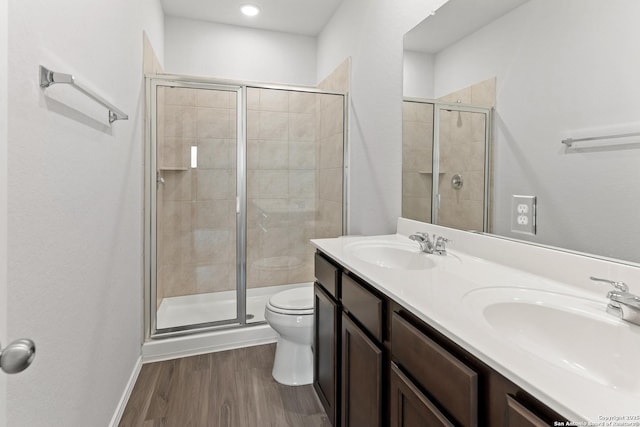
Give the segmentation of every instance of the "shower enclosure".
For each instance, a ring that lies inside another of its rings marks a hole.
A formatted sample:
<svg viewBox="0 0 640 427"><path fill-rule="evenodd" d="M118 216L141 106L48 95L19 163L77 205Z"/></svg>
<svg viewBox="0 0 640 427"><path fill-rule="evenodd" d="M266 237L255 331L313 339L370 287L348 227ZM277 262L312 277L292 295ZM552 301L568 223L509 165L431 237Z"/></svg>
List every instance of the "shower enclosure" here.
<svg viewBox="0 0 640 427"><path fill-rule="evenodd" d="M489 213L491 172L490 151L492 108L414 98L405 98L403 104L403 176L402 217L464 230L489 231L490 227Z"/></svg>
<svg viewBox="0 0 640 427"><path fill-rule="evenodd" d="M294 286L309 286L314 279L312 238L334 237L343 234L345 205L344 200L345 94L324 92L308 88L231 83L177 76L152 76L147 78L149 122L147 182L148 261L147 308L148 336L154 338L263 323L266 302L273 293Z"/></svg>

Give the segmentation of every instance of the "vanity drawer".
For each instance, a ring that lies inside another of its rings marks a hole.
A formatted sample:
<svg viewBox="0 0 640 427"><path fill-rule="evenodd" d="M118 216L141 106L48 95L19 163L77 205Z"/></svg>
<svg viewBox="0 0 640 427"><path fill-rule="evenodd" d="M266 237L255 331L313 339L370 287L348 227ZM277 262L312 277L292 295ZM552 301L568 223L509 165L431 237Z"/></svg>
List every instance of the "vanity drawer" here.
<svg viewBox="0 0 640 427"><path fill-rule="evenodd" d="M342 302L344 309L350 313L378 342L382 342L383 338L383 300L368 290L349 276L343 273L342 276Z"/></svg>
<svg viewBox="0 0 640 427"><path fill-rule="evenodd" d="M526 407L507 394L506 399L507 408L506 415L505 427L545 427L550 424L541 419Z"/></svg>
<svg viewBox="0 0 640 427"><path fill-rule="evenodd" d="M473 427L478 425L478 374L395 312L392 315L392 356L403 369L439 403L457 423L465 427Z"/></svg>
<svg viewBox="0 0 640 427"><path fill-rule="evenodd" d="M396 365L392 362L390 376L390 415L391 419L390 424L391 427L415 427L419 426L440 427L455 427L414 384L409 378L404 375Z"/></svg>
<svg viewBox="0 0 640 427"><path fill-rule="evenodd" d="M328 293L336 299L340 296L338 294L340 273L339 269L317 252L315 255L315 278L325 289Z"/></svg>

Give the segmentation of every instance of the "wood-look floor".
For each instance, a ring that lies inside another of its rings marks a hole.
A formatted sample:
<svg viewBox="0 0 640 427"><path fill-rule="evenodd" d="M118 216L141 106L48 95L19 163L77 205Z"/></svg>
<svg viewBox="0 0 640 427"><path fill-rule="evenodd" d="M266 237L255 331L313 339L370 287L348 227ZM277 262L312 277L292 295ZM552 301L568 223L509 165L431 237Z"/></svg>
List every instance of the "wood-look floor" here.
<svg viewBox="0 0 640 427"><path fill-rule="evenodd" d="M119 427L153 427L160 426L183 427L255 427L271 426L275 427L298 426L302 427L331 426L311 386L288 387L279 384L271 377L271 372L276 344L271 344L147 364L143 365L120 423Z"/></svg>

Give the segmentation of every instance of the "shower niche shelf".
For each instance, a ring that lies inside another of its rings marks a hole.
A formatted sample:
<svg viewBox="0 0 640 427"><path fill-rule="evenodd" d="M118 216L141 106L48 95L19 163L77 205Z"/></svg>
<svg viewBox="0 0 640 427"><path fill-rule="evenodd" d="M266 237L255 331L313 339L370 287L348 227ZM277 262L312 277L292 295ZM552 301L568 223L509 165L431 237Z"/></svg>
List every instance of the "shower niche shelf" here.
<svg viewBox="0 0 640 427"><path fill-rule="evenodd" d="M418 171L418 173L423 174L428 174L430 175L434 173L432 171L428 171L424 170L425 171ZM443 171L439 171L439 175L445 174L448 172Z"/></svg>

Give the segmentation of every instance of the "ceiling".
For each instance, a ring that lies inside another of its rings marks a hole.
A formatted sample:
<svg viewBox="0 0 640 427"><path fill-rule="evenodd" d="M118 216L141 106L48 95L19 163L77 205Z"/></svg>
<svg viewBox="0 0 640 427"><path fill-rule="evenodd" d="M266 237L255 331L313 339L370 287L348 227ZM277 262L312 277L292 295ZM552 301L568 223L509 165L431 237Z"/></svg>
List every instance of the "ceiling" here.
<svg viewBox="0 0 640 427"><path fill-rule="evenodd" d="M313 36L317 36L342 2L342 0L222 0L161 0L164 11L167 16L175 16L253 28ZM261 13L254 17L246 17L239 11L242 4L253 4L260 7Z"/></svg>
<svg viewBox="0 0 640 427"><path fill-rule="evenodd" d="M434 15L428 17L406 34L404 38L404 49L433 54L438 52L466 36L471 34L501 16L529 0L450 0L437 10Z"/></svg>

